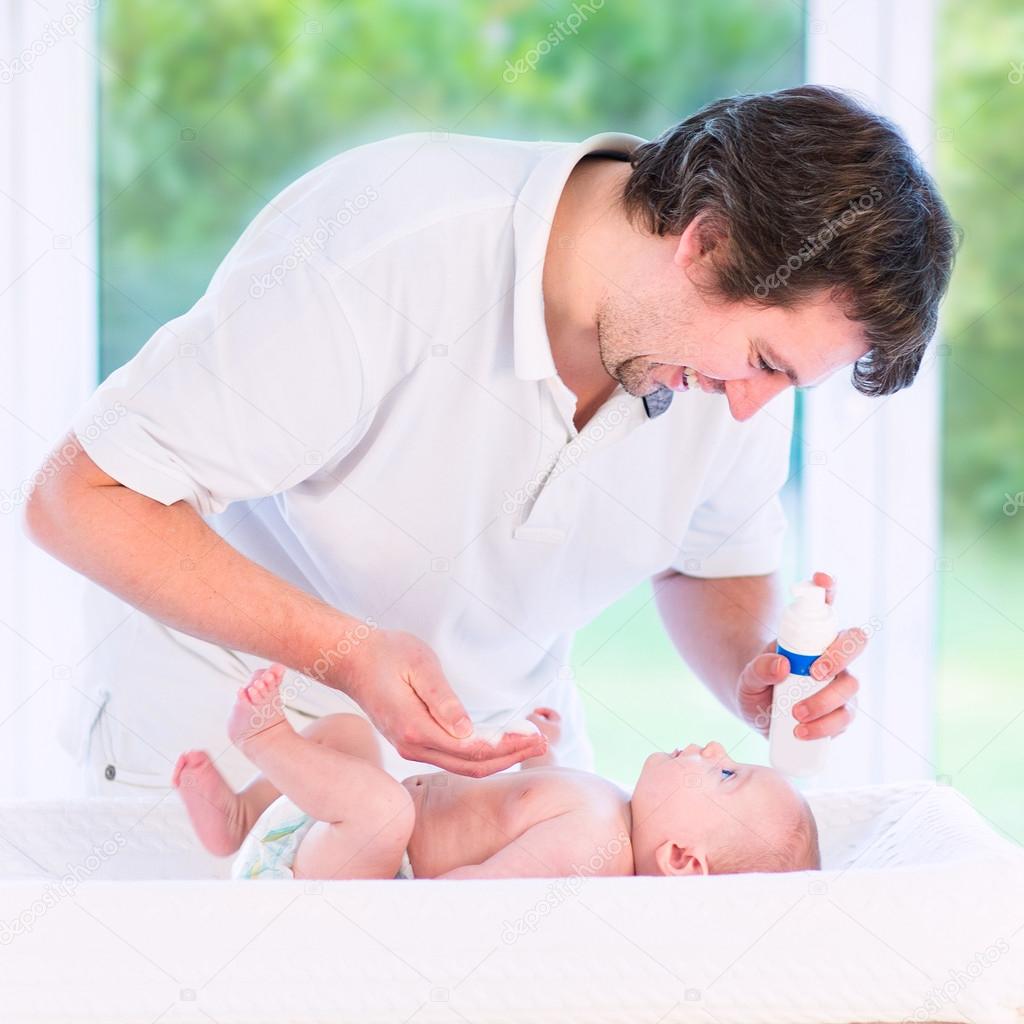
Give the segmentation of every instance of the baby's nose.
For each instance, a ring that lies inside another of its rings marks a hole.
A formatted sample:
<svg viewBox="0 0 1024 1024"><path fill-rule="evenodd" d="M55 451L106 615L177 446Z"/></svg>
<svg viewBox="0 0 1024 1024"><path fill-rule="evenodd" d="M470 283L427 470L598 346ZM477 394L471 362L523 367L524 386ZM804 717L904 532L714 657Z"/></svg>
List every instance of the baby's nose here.
<svg viewBox="0 0 1024 1024"><path fill-rule="evenodd" d="M725 750L723 746L716 741L712 741L701 748L701 756L707 758L719 758L725 755Z"/></svg>

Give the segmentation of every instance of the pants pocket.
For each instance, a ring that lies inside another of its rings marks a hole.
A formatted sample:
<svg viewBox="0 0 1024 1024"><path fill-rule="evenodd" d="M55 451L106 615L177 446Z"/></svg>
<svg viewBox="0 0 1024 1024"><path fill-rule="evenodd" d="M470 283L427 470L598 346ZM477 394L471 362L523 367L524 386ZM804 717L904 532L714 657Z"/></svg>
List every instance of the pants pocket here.
<svg viewBox="0 0 1024 1024"><path fill-rule="evenodd" d="M88 756L92 740L98 721L109 698L109 692L104 689L89 694L71 686L64 697L57 732L58 742L76 763L81 763Z"/></svg>
<svg viewBox="0 0 1024 1024"><path fill-rule="evenodd" d="M104 787L111 783L148 789L166 789L171 787L172 766L154 753L154 764L150 766L139 763L135 754L125 752L126 747L131 750L132 745L130 733L115 720L105 702L104 709L96 721L92 735L89 759L92 770L99 773L99 784Z"/></svg>

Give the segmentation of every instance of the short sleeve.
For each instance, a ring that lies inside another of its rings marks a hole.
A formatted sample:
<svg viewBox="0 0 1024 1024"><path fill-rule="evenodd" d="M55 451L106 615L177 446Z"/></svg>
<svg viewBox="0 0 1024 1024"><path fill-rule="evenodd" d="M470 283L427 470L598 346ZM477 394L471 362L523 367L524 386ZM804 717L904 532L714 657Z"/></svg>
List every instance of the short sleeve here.
<svg viewBox="0 0 1024 1024"><path fill-rule="evenodd" d="M204 515L222 512L231 502L267 496L294 487L358 442L363 385L359 348L340 301L328 280L310 262L295 262L270 285L243 263L217 275L205 295L188 312L158 330L135 357L106 380L75 419L73 429L88 455L107 473L122 484L167 505L183 499Z"/></svg>
<svg viewBox="0 0 1024 1024"><path fill-rule="evenodd" d="M787 522L779 494L788 477L792 431L794 392L788 389L744 423L733 423L734 430L718 463L714 479L696 507L683 542L671 568L690 576L710 578L768 574L781 568Z"/></svg>

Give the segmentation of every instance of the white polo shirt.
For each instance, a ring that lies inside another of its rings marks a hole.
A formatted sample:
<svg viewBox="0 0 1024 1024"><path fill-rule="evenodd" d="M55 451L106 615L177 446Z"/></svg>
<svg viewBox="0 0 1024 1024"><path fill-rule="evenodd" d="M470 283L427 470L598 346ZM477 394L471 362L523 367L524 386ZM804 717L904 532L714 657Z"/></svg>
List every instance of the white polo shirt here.
<svg viewBox="0 0 1024 1024"><path fill-rule="evenodd" d="M408 630L430 644L472 717L520 716L544 702L566 716L562 763L589 768L591 754L569 665L572 634L636 585L669 566L704 578L769 573L780 565L785 522L777 495L788 473L792 393L784 394L746 423L733 421L723 396L681 392L660 416L619 387L579 434L573 424L575 397L558 377L545 330L541 277L550 226L563 185L579 158L598 151L623 157L641 140L605 133L579 143L530 143L417 133L359 147L326 162L288 187L257 216L221 264L204 296L189 311L156 332L136 357L102 384L75 422L76 433L97 465L123 484L164 504L186 500L243 555L373 627ZM238 683L223 666L245 673L255 660L159 627L141 615L105 643L103 684L114 719L171 758L202 728L223 735L222 717ZM334 690L311 683L292 702L315 715L338 707Z"/></svg>

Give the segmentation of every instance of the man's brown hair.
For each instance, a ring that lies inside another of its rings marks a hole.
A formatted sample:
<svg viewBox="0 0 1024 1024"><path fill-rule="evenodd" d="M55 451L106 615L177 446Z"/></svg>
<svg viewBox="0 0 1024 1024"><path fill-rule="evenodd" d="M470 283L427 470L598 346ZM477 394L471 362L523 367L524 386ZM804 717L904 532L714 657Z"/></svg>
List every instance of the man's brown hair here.
<svg viewBox="0 0 1024 1024"><path fill-rule="evenodd" d="M936 326L938 306L948 284L960 236L935 185L897 128L840 91L810 84L772 93L738 96L713 102L631 154L632 172L624 192L625 208L633 222L660 236L681 234L693 218L702 214L699 237L704 250L710 252L716 279L714 291L719 299L791 307L825 290L837 299L847 316L861 324L870 351L854 365L853 386L871 396L891 394L913 382Z"/></svg>

